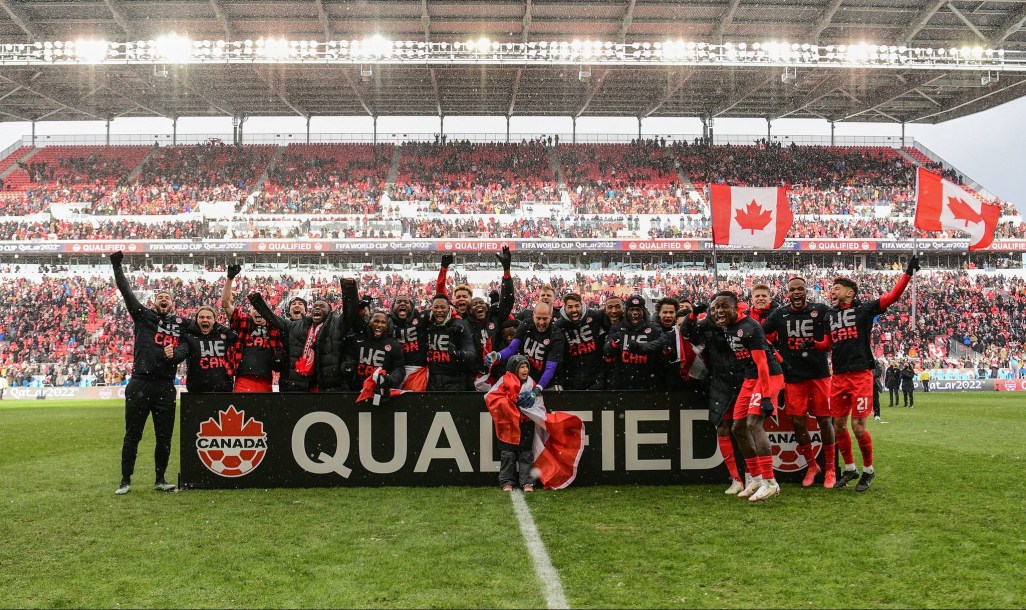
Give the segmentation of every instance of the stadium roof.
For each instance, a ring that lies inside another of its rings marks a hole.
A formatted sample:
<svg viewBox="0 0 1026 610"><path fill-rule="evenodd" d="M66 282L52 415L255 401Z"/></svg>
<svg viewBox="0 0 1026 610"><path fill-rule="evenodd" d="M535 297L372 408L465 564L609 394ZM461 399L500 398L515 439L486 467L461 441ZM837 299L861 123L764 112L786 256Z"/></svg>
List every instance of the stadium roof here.
<svg viewBox="0 0 1026 610"><path fill-rule="evenodd" d="M22 66L0 65L0 120L105 120L129 116L242 116L465 115L818 118L841 121L939 122L981 111L1026 94L1026 72L944 70L800 67L785 79L779 66L593 66L581 65L335 65L327 64ZM0 0L0 43L101 39L111 41L149 40L173 32L199 40L237 40L276 37L313 40L359 40L378 35L394 40L453 42L485 38L500 42L592 40L623 42L681 40L717 43L773 40L824 45L866 43L941 48L972 46L1026 52L1026 0L830 0L757 2L746 0L687 2L636 0L589 2L569 0L466 1L414 0L160 0Z"/></svg>

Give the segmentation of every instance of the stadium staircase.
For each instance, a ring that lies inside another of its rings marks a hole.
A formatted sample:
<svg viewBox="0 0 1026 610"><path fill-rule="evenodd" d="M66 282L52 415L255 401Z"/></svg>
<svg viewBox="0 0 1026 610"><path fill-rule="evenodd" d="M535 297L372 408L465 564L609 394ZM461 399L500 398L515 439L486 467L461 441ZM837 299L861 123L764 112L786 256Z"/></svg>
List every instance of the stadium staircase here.
<svg viewBox="0 0 1026 610"><path fill-rule="evenodd" d="M558 147L550 147L548 151L548 155L550 163L556 182L557 190L562 191L566 189L566 185L564 175L561 169L561 165L557 150L558 150Z"/></svg>
<svg viewBox="0 0 1026 610"><path fill-rule="evenodd" d="M25 147L21 147L0 162L0 178L5 178L18 169L17 162L26 162L42 150L41 148Z"/></svg>
<svg viewBox="0 0 1026 610"><path fill-rule="evenodd" d="M276 166L281 156L286 151L286 146L278 146L266 165L262 174L255 182L249 190L249 194L255 193L261 189L268 179L271 172Z"/></svg>
<svg viewBox="0 0 1026 610"><path fill-rule="evenodd" d="M134 182L138 177L154 153L158 149L155 147L151 147L147 153L131 171L126 177L126 181L130 183Z"/></svg>
<svg viewBox="0 0 1026 610"><path fill-rule="evenodd" d="M395 146L391 160L388 173L385 181L386 183L386 187L394 186L395 183L398 177L401 157L401 146Z"/></svg>

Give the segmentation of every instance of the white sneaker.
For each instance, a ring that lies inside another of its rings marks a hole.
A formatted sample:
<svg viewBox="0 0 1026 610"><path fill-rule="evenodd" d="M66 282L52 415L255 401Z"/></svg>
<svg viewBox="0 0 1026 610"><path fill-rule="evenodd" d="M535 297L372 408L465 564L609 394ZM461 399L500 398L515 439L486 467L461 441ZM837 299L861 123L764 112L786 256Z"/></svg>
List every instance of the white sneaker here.
<svg viewBox="0 0 1026 610"><path fill-rule="evenodd" d="M736 495L744 489L745 487L740 481L732 479L732 482L730 486L724 493L728 495Z"/></svg>
<svg viewBox="0 0 1026 610"><path fill-rule="evenodd" d="M117 495L124 495L128 493L131 489L130 483L121 483L114 493Z"/></svg>
<svg viewBox="0 0 1026 610"><path fill-rule="evenodd" d="M765 500L772 496L776 496L780 494L780 488L778 484L774 479L769 481L764 481L757 491L748 498L749 502L757 502Z"/></svg>
<svg viewBox="0 0 1026 610"><path fill-rule="evenodd" d="M736 495L740 498L747 498L759 490L763 483L763 479L761 477L757 478L752 478L751 480L742 491Z"/></svg>

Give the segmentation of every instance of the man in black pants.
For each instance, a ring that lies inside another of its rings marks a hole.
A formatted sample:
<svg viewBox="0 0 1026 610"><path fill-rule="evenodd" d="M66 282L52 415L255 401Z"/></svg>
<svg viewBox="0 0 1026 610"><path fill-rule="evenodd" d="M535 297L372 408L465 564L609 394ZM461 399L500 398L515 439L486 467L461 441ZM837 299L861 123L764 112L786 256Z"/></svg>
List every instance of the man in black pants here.
<svg viewBox="0 0 1026 610"><path fill-rule="evenodd" d="M143 306L134 294L122 269L123 252L117 251L110 255L116 283L134 323L134 349L132 373L125 392L125 415L126 429L122 451L122 480L115 493L121 496L129 492L138 449L147 418L152 414L156 441L154 453L155 471L155 489L161 491L173 491L175 487L164 479L170 455L175 418L176 392L174 386L176 366L165 355L165 346L177 346L181 334L188 322L176 314L173 296L167 291L158 291L154 297L154 309Z"/></svg>

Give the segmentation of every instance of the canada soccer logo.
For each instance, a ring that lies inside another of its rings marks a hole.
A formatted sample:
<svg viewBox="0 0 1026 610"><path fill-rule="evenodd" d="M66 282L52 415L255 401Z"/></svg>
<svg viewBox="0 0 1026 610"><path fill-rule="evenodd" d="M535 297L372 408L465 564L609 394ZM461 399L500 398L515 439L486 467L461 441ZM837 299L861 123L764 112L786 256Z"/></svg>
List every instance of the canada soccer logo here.
<svg viewBox="0 0 1026 610"><path fill-rule="evenodd" d="M790 417L785 414L777 414L779 415L765 419L764 426L772 446L774 469L781 472L795 472L805 469L808 465L806 460L797 450L798 445L797 440ZM813 449L814 459L819 455L822 449L822 440L817 420L810 416L805 419Z"/></svg>
<svg viewBox="0 0 1026 610"><path fill-rule="evenodd" d="M201 424L196 443L198 455L208 469L218 475L231 478L241 477L252 471L261 463L267 451L267 436L264 431L262 422L257 421L253 418L245 419L245 411L237 411L234 406L229 406L227 411L219 411L217 421L212 417Z"/></svg>

